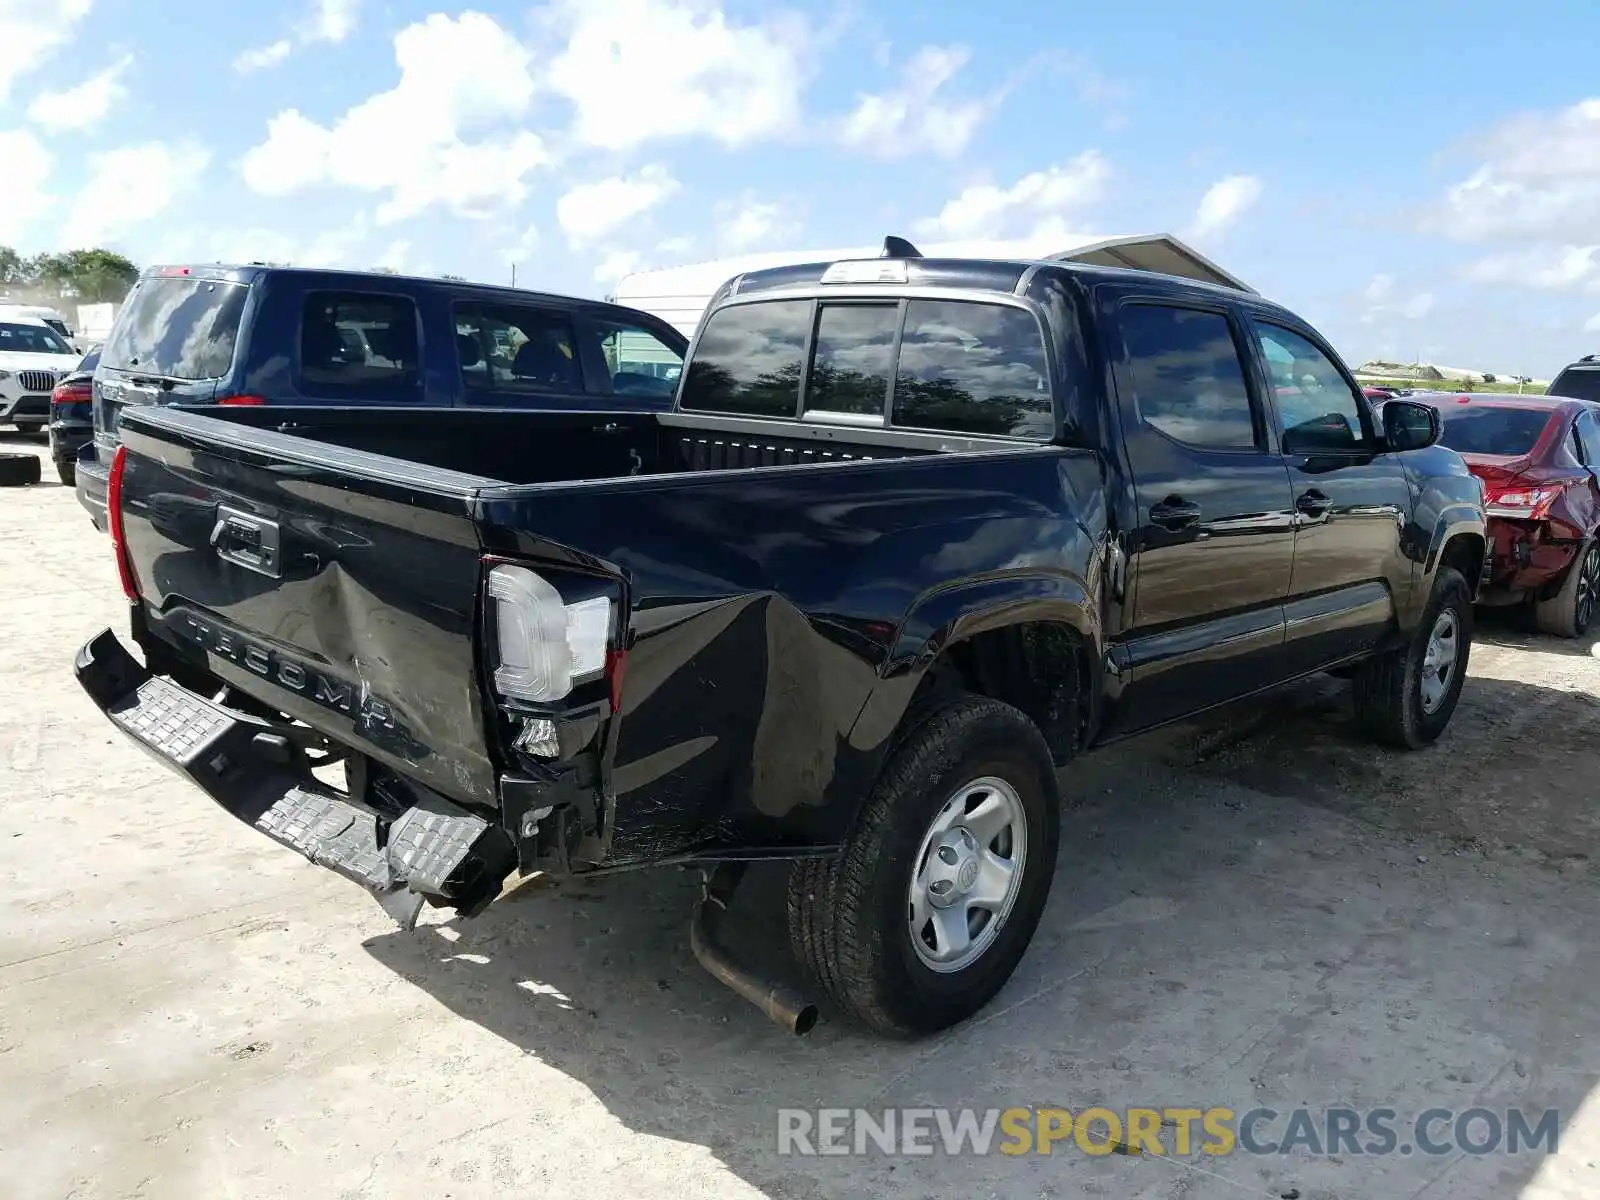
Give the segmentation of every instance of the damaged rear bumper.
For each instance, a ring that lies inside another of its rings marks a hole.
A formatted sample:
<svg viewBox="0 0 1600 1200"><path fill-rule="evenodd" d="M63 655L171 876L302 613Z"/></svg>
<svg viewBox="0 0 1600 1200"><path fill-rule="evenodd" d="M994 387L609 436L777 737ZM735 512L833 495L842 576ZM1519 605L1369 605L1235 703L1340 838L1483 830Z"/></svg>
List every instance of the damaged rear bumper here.
<svg viewBox="0 0 1600 1200"><path fill-rule="evenodd" d="M211 701L140 664L108 629L81 647L75 661L75 677L107 718L146 752L199 787L226 811L270 838L364 887L405 928L413 927L423 902L451 906L468 917L490 904L517 863L517 848L505 830L433 793L410 784L406 800L383 812L324 784L313 775L302 751L274 725Z"/></svg>

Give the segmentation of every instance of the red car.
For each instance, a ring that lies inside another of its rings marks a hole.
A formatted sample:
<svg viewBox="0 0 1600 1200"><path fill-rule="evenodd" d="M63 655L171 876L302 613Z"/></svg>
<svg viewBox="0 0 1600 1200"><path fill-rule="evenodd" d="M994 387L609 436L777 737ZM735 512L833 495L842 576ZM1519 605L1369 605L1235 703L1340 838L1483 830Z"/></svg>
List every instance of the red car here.
<svg viewBox="0 0 1600 1200"><path fill-rule="evenodd" d="M1600 585L1600 487L1600 405L1556 396L1472 395L1415 392L1407 398L1432 405L1442 414L1442 444L1459 452L1471 472L1483 481L1493 552L1492 575L1482 599L1486 604L1530 603L1540 630L1562 637L1582 637L1593 619Z"/></svg>

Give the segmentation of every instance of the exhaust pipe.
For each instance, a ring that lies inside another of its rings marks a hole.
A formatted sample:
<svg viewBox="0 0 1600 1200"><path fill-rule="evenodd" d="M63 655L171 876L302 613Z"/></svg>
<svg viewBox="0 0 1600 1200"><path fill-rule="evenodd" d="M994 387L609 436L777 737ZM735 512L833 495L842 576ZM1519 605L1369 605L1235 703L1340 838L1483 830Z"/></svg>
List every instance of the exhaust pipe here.
<svg viewBox="0 0 1600 1200"><path fill-rule="evenodd" d="M804 1035L816 1025L820 1014L817 1006L797 991L783 984L759 978L735 962L714 937L717 912L726 908L726 901L742 871L725 874L720 869L705 881L704 893L694 912L690 929L690 944L695 957L707 972L760 1010L770 1019L791 1034Z"/></svg>

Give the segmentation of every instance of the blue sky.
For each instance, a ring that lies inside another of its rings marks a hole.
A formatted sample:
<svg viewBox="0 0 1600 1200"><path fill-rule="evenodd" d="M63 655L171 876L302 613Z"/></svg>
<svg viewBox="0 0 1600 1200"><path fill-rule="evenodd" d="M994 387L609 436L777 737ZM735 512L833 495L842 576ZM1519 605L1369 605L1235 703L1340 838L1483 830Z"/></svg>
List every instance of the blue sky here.
<svg viewBox="0 0 1600 1200"><path fill-rule="evenodd" d="M466 7L396 0L289 0L283 8L162 0L0 0L0 243L31 251L103 243L146 261L263 259L462 275L529 286L600 296L626 271L755 251L869 244L894 231L924 242L1011 240L1037 245L1109 234L1171 231L1313 321L1355 362L1378 355L1548 376L1600 340L1600 7L1557 0L1199 5L848 0L780 5L741 0L582 0Z"/></svg>

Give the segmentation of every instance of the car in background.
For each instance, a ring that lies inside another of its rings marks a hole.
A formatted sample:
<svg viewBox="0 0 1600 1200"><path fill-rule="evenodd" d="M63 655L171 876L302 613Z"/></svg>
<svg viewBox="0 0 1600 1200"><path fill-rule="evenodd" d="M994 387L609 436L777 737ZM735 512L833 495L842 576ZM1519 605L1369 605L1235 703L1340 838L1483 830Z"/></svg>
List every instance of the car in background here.
<svg viewBox="0 0 1600 1200"><path fill-rule="evenodd" d="M1549 395L1567 397L1600 403L1600 355L1590 354L1563 369L1552 382L1547 391Z"/></svg>
<svg viewBox="0 0 1600 1200"><path fill-rule="evenodd" d="M14 424L23 434L36 434L43 430L50 417L51 394L61 376L75 368L80 358L69 342L41 319L27 316L0 319L0 424Z"/></svg>
<svg viewBox="0 0 1600 1200"><path fill-rule="evenodd" d="M1441 445L1454 449L1483 484L1493 560L1482 601L1487 604L1528 604L1541 631L1567 638L1583 637L1593 622L1600 589L1600 405L1565 397L1412 392L1405 398L1432 406L1441 414Z"/></svg>
<svg viewBox="0 0 1600 1200"><path fill-rule="evenodd" d="M0 320L12 320L20 317L41 320L76 348L76 334L64 316L57 310L48 306L13 303L8 301L0 301Z"/></svg>
<svg viewBox="0 0 1600 1200"><path fill-rule="evenodd" d="M62 483L70 487L75 486L76 463L80 450L93 441L92 380L100 359L102 347L97 345L90 348L74 370L60 379L50 397L50 416L48 428L50 455Z"/></svg>
<svg viewBox="0 0 1600 1200"><path fill-rule="evenodd" d="M108 472L118 445L120 413L131 406L268 406L285 409L284 421L330 435L350 408L378 406L396 410L395 438L406 437L404 411L458 408L618 411L664 411L671 406L689 340L659 317L604 302L444 279L264 266L157 266L142 273L105 342L93 385L93 441L81 450L74 466L78 499L98 528L105 530Z"/></svg>

